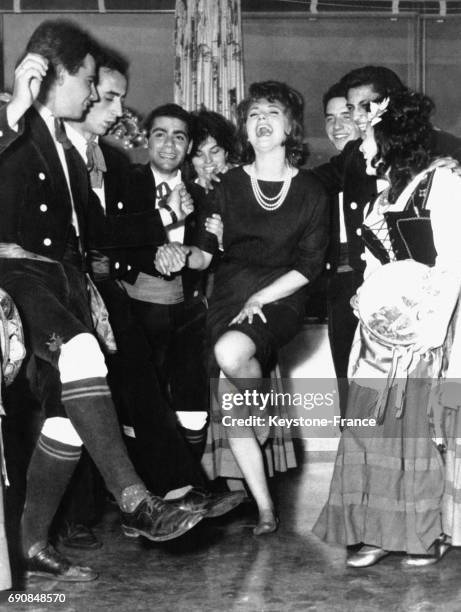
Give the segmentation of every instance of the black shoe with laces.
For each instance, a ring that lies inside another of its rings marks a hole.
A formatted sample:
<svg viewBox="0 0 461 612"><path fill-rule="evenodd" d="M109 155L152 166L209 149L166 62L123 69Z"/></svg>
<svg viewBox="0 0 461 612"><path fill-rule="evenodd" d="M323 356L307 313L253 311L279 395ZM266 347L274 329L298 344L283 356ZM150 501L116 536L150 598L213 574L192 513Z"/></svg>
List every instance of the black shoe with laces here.
<svg viewBox="0 0 461 612"><path fill-rule="evenodd" d="M47 546L32 557L26 560L26 573L28 577L36 576L65 582L87 582L95 580L99 575L90 568L74 565L57 551L50 543Z"/></svg>
<svg viewBox="0 0 461 612"><path fill-rule="evenodd" d="M194 512L183 510L162 499L150 494L130 513L122 512L122 529L125 535L129 537L134 537L143 536L152 541L159 542L174 539L182 535L191 529L205 517L207 511Z"/></svg>
<svg viewBox="0 0 461 612"><path fill-rule="evenodd" d="M243 490L213 493L208 491L196 488L192 488L183 496L177 499L168 500L168 503L175 506L180 509L192 512L206 512L206 518L214 518L219 517L229 512L242 503L246 498L246 494Z"/></svg>

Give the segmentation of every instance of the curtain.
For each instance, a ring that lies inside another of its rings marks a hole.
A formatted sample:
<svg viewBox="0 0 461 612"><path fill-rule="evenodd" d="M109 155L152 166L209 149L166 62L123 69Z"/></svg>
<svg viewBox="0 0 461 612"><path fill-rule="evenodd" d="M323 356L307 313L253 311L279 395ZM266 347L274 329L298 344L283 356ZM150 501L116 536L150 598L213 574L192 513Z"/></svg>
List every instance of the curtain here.
<svg viewBox="0 0 461 612"><path fill-rule="evenodd" d="M235 120L236 106L244 96L240 0L176 0L175 25L175 65L174 90L175 102L190 111L198 109L202 106L222 114L230 120Z"/></svg>

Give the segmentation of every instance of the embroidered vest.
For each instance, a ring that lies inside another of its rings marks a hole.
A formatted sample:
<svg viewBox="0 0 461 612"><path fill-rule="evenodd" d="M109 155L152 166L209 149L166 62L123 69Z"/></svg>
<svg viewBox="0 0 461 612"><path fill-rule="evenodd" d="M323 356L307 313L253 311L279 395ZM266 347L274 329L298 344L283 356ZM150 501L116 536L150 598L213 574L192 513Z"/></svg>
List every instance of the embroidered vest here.
<svg viewBox="0 0 461 612"><path fill-rule="evenodd" d="M434 266L437 254L434 242L429 210L427 210L426 206L432 183L435 170L425 176L416 187L402 211L394 212L390 210L384 213L384 218L388 228L392 250L397 260L411 259L429 266ZM361 237L366 246L370 251L383 265L391 261L389 252L369 227L363 224Z"/></svg>

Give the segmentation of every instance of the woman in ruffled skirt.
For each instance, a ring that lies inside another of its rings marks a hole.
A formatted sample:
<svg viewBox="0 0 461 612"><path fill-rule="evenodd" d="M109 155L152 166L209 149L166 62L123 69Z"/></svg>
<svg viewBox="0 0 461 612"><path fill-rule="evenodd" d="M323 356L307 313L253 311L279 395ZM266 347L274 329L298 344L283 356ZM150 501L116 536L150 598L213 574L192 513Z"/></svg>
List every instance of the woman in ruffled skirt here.
<svg viewBox="0 0 461 612"><path fill-rule="evenodd" d="M434 388L443 372L445 341L459 292L461 265L461 244L459 238L461 223L461 179L447 169L431 167L429 147L432 130L430 120L433 104L426 96L405 89L384 100L371 102L367 134L361 146L369 174L376 174L386 185L376 201L366 209L362 234L365 244L366 269L365 279L380 268L397 261L410 259L432 267L432 278L439 279L437 309L423 313L418 332L411 343L396 343L386 337L386 328L379 333L360 320L350 360L351 385L346 418L377 419L374 427L346 427L342 433L328 500L313 531L324 541L348 546L362 544L361 548L347 557L347 566L357 568L370 566L393 551L407 553L401 563L407 567L419 567L437 562L448 547L443 534L442 509L445 470L442 456L435 441L433 410ZM384 296L395 289L391 273L386 275L388 284L381 285L380 294ZM361 301L359 289L358 310Z"/></svg>

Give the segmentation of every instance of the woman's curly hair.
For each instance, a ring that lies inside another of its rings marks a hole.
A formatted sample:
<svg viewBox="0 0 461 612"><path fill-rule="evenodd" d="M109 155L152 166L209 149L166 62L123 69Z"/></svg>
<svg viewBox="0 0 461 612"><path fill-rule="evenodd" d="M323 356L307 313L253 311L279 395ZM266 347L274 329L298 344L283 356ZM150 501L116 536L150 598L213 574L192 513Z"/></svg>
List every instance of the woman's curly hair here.
<svg viewBox="0 0 461 612"><path fill-rule="evenodd" d="M389 169L390 184L389 201L394 202L411 179L419 172L428 166L431 158L430 144L433 127L430 120L431 115L434 109L434 104L430 98L409 89L405 89L390 95L388 107L374 127L374 136L378 148L378 152L373 161L379 177L383 177Z"/></svg>
<svg viewBox="0 0 461 612"><path fill-rule="evenodd" d="M237 134L241 147L241 159L243 163L250 163L254 161L255 157L254 149L248 141L248 135L246 129L246 123L249 110L252 104L261 99L266 99L270 102L278 101L283 107L290 121L290 130L285 142L286 157L291 165L296 167L304 163L305 151L303 144L304 134L304 100L300 93L284 83L276 81L255 82L250 86L248 96L237 107Z"/></svg>
<svg viewBox="0 0 461 612"><path fill-rule="evenodd" d="M193 124L192 135L193 144L190 154L190 158L195 156L200 146L210 137L214 138L216 142L227 154L227 159L230 164L236 164L239 160L239 154L236 133L236 128L233 123L217 112L210 111L203 107L198 111L192 113Z"/></svg>

